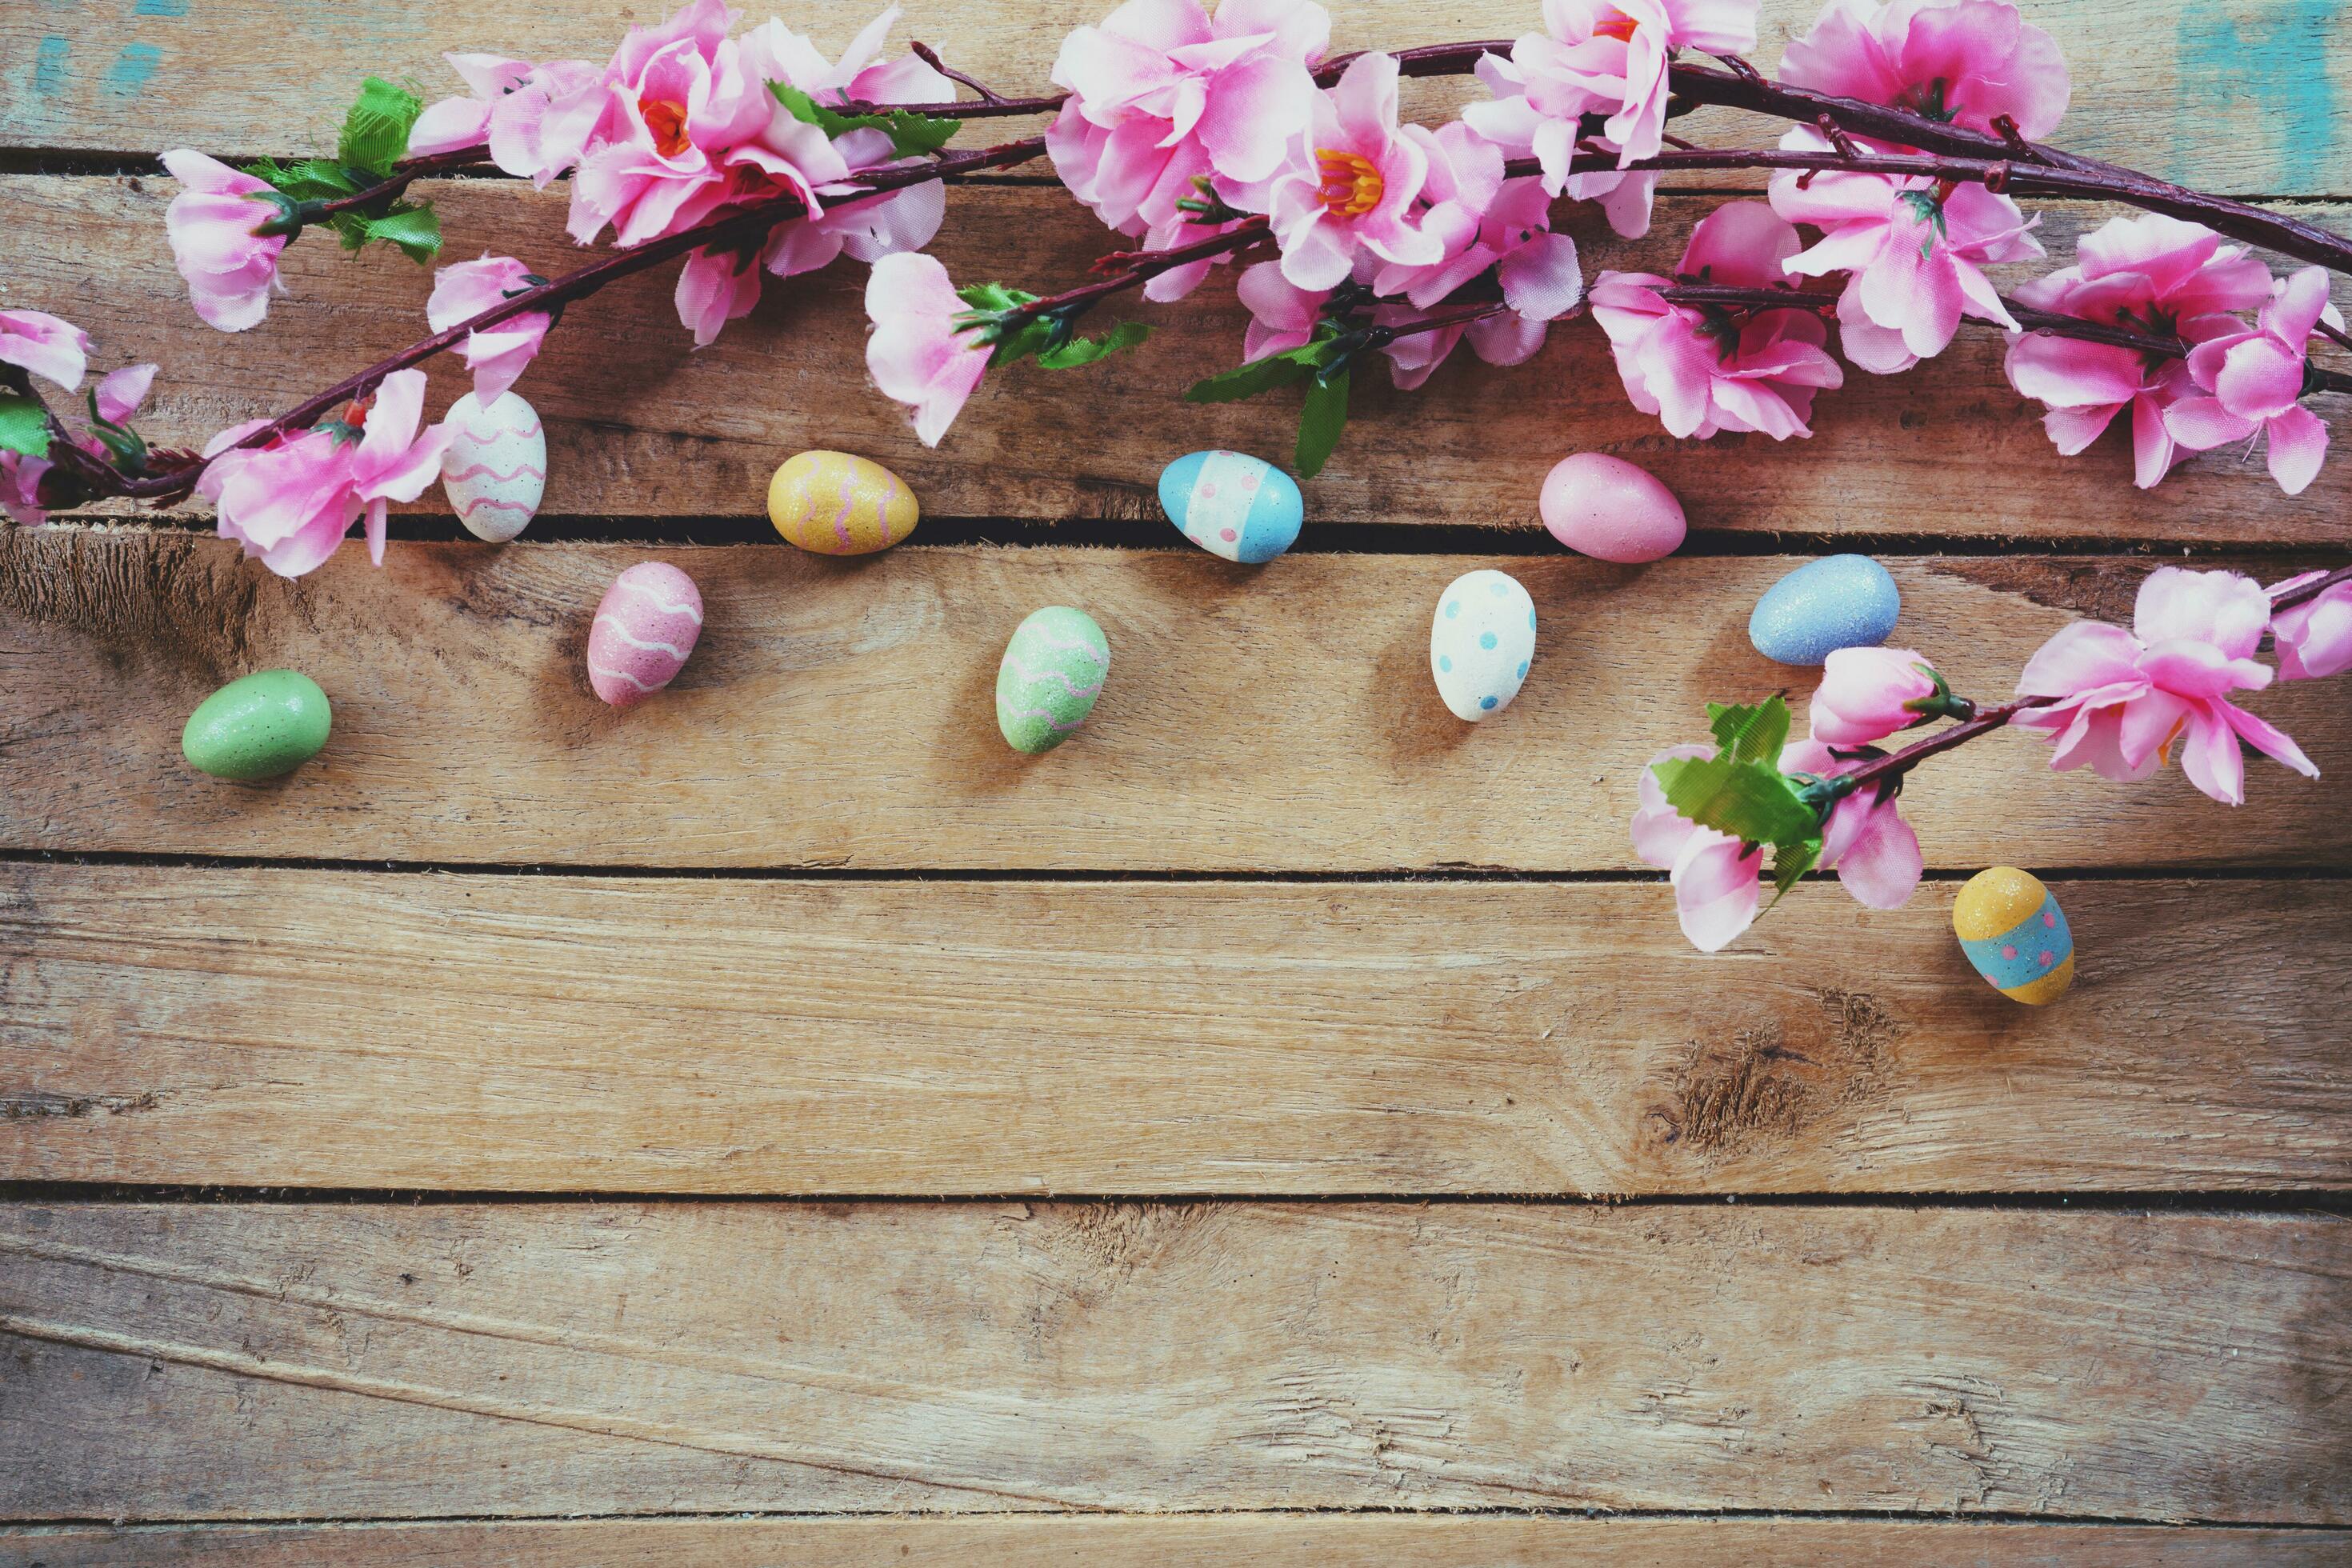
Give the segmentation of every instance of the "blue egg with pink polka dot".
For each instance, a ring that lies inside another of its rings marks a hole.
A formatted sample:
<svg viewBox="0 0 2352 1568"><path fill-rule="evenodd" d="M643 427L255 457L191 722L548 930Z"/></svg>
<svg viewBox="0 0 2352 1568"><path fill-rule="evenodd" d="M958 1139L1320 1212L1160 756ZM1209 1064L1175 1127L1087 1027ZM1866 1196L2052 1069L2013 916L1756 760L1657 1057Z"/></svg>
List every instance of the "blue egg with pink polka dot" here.
<svg viewBox="0 0 2352 1568"><path fill-rule="evenodd" d="M1502 572L1483 569L1457 578L1442 594L1433 617L1431 639L1432 671L1441 697L1455 717L1475 722L1505 710L1517 695L1530 668L1536 637L1536 614L1530 596L1520 584Z"/></svg>
<svg viewBox="0 0 2352 1568"><path fill-rule="evenodd" d="M1223 449L1189 453L1168 465L1160 475L1157 492L1164 511L1189 541L1226 560L1253 565L1275 559L1295 543L1303 521L1303 499L1297 484L1287 473L1254 456Z"/></svg>

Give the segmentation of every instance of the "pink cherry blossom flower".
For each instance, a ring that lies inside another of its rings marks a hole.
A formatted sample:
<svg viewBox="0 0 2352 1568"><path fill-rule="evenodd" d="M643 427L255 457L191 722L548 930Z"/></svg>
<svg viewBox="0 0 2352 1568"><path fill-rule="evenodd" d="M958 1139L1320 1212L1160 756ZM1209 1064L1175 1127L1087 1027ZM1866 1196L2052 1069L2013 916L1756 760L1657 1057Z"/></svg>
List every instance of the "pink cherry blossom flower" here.
<svg viewBox="0 0 2352 1568"><path fill-rule="evenodd" d="M436 332L446 331L532 287L532 274L520 261L486 252L478 260L438 268L426 309L429 324ZM552 319L547 311L529 311L468 334L462 354L473 374L476 402L485 407L505 393L539 353Z"/></svg>
<svg viewBox="0 0 2352 1568"><path fill-rule="evenodd" d="M2011 721L2020 727L2045 731L2055 744L2052 766L2061 771L2086 765L2110 780L2129 781L2146 778L2179 742L2182 771L2200 790L2224 804L2242 804L2244 773L2239 741L2310 777L2318 772L2288 735L2226 700L2231 691L2263 689L2273 673L2252 657L2270 621L2270 598L2253 580L2234 573L2164 567L2149 574L2137 594L2134 629L2081 621L2063 628L2035 654L2020 678L2018 695L2056 700Z"/></svg>
<svg viewBox="0 0 2352 1568"><path fill-rule="evenodd" d="M1329 44L1329 14L1313 0L1226 0L1210 16L1196 0L1129 0L1098 26L1079 27L1065 38L1051 78L1071 94L1046 135L1048 152L1064 184L1108 226L1162 249L1179 241L1188 216L1176 204L1195 196L1194 181L1207 180L1223 199L1248 211L1265 211L1265 184L1282 165L1289 142L1307 131L1317 95L1311 71ZM1155 299L1179 298L1205 270L1206 263L1154 279Z"/></svg>
<svg viewBox="0 0 2352 1568"><path fill-rule="evenodd" d="M98 416L110 424L123 425L142 406L160 366L150 363L120 367L102 377L91 394Z"/></svg>
<svg viewBox="0 0 2352 1568"><path fill-rule="evenodd" d="M1820 171L1804 185L1798 171L1774 176L1769 190L1771 205L1783 218L1823 228L1822 239L1783 264L1790 273L1815 277L1845 270L1851 277L1837 306L1846 356L1872 374L1895 374L1943 352L1966 315L2017 328L1982 265L2026 259L2044 254L2014 202L1975 184L1961 184L1944 195L1931 180ZM1798 126L1782 137L1785 151L1825 151L1831 144L1818 131Z"/></svg>
<svg viewBox="0 0 2352 1568"><path fill-rule="evenodd" d="M2329 441L2326 424L2301 404L2309 340L2319 321L2341 329L2343 320L2327 300L2328 273L2315 265L2276 282L2272 299L2263 306L2257 328L2209 338L2193 348L2186 364L2197 386L2209 395L2182 397L2166 410L2166 426L2174 439L2192 450L2204 450L2263 434L2268 437L2268 471L2287 495L2300 494L2317 475Z"/></svg>
<svg viewBox="0 0 2352 1568"><path fill-rule="evenodd" d="M53 465L47 459L28 457L11 450L0 450L0 510L21 526L33 527L45 525L48 516L40 496L41 480Z"/></svg>
<svg viewBox="0 0 2352 1568"><path fill-rule="evenodd" d="M789 192L820 213L817 187L845 177L848 165L824 132L795 118L769 92L761 73L764 53L725 36L736 15L719 0L693 0L658 26L633 28L604 73L605 101L576 174L568 227L574 240L588 244L609 224L620 247L635 246L694 226L726 206Z"/></svg>
<svg viewBox="0 0 2352 1568"><path fill-rule="evenodd" d="M1492 55L1480 62L1479 74L1496 99L1465 110L1465 118L1484 134L1515 153L1531 153L1539 160L1550 193L1561 195L1585 113L1607 113L1602 133L1619 150L1621 166L1660 152L1668 95L1668 65L1675 51L1685 48L1717 54L1743 54L1756 46L1756 3L1747 0L1545 0L1546 32L1517 38L1507 61Z"/></svg>
<svg viewBox="0 0 2352 1568"><path fill-rule="evenodd" d="M541 188L578 162L604 107L604 72L589 62L559 59L539 64L483 53L447 53L443 58L469 88L471 96L444 100L426 108L412 128L406 150L412 158L488 146L494 165L512 176L530 179Z"/></svg>
<svg viewBox="0 0 2352 1568"><path fill-rule="evenodd" d="M2270 297L2268 268L2241 247L2224 249L2211 230L2159 214L2112 220L2077 242L2078 264L2020 286L2015 297L2025 305L2085 320L2199 342L2237 331L2241 325L2230 312L2253 308ZM2020 394L2045 403L2044 427L2059 452L2071 456L2086 448L2125 408L2131 410L2137 485L2149 489L2187 455L2165 426L2166 410L2197 391L2187 366L2178 359L2146 357L2130 350L2043 333L2011 334L2005 372Z"/></svg>
<svg viewBox="0 0 2352 1568"><path fill-rule="evenodd" d="M1549 232L1550 200L1534 177L1502 181L1500 154L1458 121L1434 133L1408 126L1430 153L1430 178L1423 193L1431 202L1419 219L1423 231L1438 237L1446 252L1440 260L1420 268L1386 264L1372 268L1372 287L1381 295L1402 295L1412 308L1386 304L1373 312L1376 325L1395 325L1415 319L1491 271L1507 310L1471 322L1400 338L1385 347L1398 387L1416 388L1465 339L1481 360L1502 367L1531 359L1548 339L1548 323L1577 307L1584 294L1579 255L1572 238Z"/></svg>
<svg viewBox="0 0 2352 1568"><path fill-rule="evenodd" d="M1835 870L1848 893L1867 908L1892 910L1906 905L1924 871L1924 860L1916 832L1899 813L1895 791L1866 786L1838 798L1823 824L1819 868ZM1877 754L1868 750L1842 755L1817 739L1792 742L1784 748L1779 763L1784 771L1831 779L1864 765Z"/></svg>
<svg viewBox="0 0 2352 1568"><path fill-rule="evenodd" d="M1695 824L1674 811L1651 768L1667 759L1712 757L1715 749L1706 746L1679 746L1659 752L1642 772L1638 786L1639 804L1631 826L1635 851L1645 863L1669 870L1682 931L1694 946L1705 952L1718 952L1751 925L1760 907L1763 852L1721 832Z"/></svg>
<svg viewBox="0 0 2352 1568"><path fill-rule="evenodd" d="M1816 390L1841 386L1843 373L1825 350L1826 329L1813 311L1797 308L1753 312L1744 320L1726 310L1668 303L1657 291L1674 280L1654 275L1605 272L1591 294L1592 315L1610 340L1621 378L1635 407L1660 417L1671 435L1706 438L1722 430L1760 431L1779 439L1811 436L1808 421ZM1801 248L1795 228L1758 201L1727 202L1696 226L1677 269L1685 279L1742 287L1784 284L1783 265Z"/></svg>
<svg viewBox="0 0 2352 1568"><path fill-rule="evenodd" d="M86 370L90 343L86 332L58 317L42 311L0 310L0 363L13 364L71 391L79 389Z"/></svg>
<svg viewBox="0 0 2352 1568"><path fill-rule="evenodd" d="M873 266L866 293L866 307L874 327L866 355L871 378L886 395L910 407L917 434L926 446L936 447L985 374L992 352L958 329L957 318L971 309L957 294L944 268L936 258L922 253L902 253L883 258Z"/></svg>
<svg viewBox="0 0 2352 1568"><path fill-rule="evenodd" d="M283 202L263 180L237 172L201 153L184 149L164 153L161 162L184 188L166 208L166 230L178 269L189 287L195 311L208 324L226 332L247 330L264 320L272 286L278 287L278 259L290 236L261 231L282 218Z"/></svg>
<svg viewBox="0 0 2352 1568"><path fill-rule="evenodd" d="M2289 679L2319 679L2352 669L2352 582L2334 584L2310 601L2274 613L2271 622L2282 678ZM2314 571L2297 575L2273 585L2267 592L2273 602L2285 592L2315 581L2327 574Z"/></svg>
<svg viewBox="0 0 2352 1568"><path fill-rule="evenodd" d="M673 299L681 321L692 331L698 350L715 341L726 322L748 315L760 299L761 288L757 252L714 251L707 248L692 252L678 277Z"/></svg>
<svg viewBox="0 0 2352 1568"><path fill-rule="evenodd" d="M215 504L218 531L279 574L294 578L313 570L334 553L353 522L364 517L370 558L381 565L389 502L415 500L437 477L452 433L440 425L418 432L426 376L417 370L403 370L386 377L368 406L353 405L351 417L248 449L235 445L266 423L257 420L222 432L205 450L212 462L197 484L197 492Z"/></svg>
<svg viewBox="0 0 2352 1568"><path fill-rule="evenodd" d="M1807 35L1788 46L1779 75L1788 84L1901 109L1982 132L1994 132L1994 120L2006 114L2028 139L2042 138L2056 127L2068 104L2072 84L2062 53L2047 33L2022 21L2014 6L1998 0L1833 0Z"/></svg>
<svg viewBox="0 0 2352 1568"><path fill-rule="evenodd" d="M1373 52L1356 58L1331 91L1315 95L1310 130L1294 144L1271 185L1269 216L1281 248L1284 275L1302 289L1331 289L1349 276L1359 258L1417 267L1444 259L1443 241L1417 226L1412 216L1428 174L1428 156L1420 142L1401 132L1398 122L1398 68L1393 57Z"/></svg>
<svg viewBox="0 0 2352 1568"><path fill-rule="evenodd" d="M1278 261L1263 261L1245 268L1236 283L1236 295L1253 316L1244 334L1244 358L1246 363L1304 346L1310 342L1330 291L1304 289L1286 280Z"/></svg>
<svg viewBox="0 0 2352 1568"><path fill-rule="evenodd" d="M766 272L781 278L822 268L842 255L869 264L896 252L921 249L936 235L945 214L944 185L928 182L878 195L856 195L845 184L819 187L828 201L824 212L783 225L773 230L760 258ZM953 99L956 84L912 53L877 64L874 58L900 13L892 6L859 33L837 61L828 61L812 41L772 20L747 36L743 44L756 73L766 80L785 82L825 101L845 96L858 101L878 103L939 102ZM850 174L901 162L887 132L861 128L843 134L832 146ZM727 307L742 305L755 280L740 272L730 275L735 291ZM696 298L717 300L718 290L705 287Z"/></svg>
<svg viewBox="0 0 2352 1568"><path fill-rule="evenodd" d="M1879 647L1851 647L1833 651L1824 663L1822 679L1810 704L1812 740L1834 746L1866 745L1927 720L1942 690L1925 658L1913 650Z"/></svg>

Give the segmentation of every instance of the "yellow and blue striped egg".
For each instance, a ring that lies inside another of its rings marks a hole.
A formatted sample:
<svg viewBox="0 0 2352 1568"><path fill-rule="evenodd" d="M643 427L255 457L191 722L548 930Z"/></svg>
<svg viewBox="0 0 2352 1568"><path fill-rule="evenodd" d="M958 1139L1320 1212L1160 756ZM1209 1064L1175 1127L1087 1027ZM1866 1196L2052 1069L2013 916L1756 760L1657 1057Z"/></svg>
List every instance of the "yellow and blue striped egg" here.
<svg viewBox="0 0 2352 1568"><path fill-rule="evenodd" d="M1980 872L1963 886L1953 909L1953 928L1971 965L2003 994L2031 1006L2053 1003L2071 986L2074 973L2074 950L2069 926L2053 895L2033 875L2013 867L1995 867Z"/></svg>
<svg viewBox="0 0 2352 1568"><path fill-rule="evenodd" d="M894 472L870 459L835 451L812 450L789 458L776 471L769 487L768 504L772 522L784 540L812 552L839 556L868 553L886 549L908 537L919 520L919 506L910 489Z"/></svg>

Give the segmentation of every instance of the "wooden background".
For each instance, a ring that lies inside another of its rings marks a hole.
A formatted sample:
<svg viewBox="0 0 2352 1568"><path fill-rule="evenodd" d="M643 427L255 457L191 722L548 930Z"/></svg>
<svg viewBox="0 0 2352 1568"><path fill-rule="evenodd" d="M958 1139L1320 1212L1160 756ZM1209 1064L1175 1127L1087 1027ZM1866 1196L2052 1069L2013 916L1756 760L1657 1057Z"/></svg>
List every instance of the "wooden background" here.
<svg viewBox="0 0 2352 1568"><path fill-rule="evenodd" d="M1902 637L1985 696L2070 616L2123 617L2147 566L2194 556L2276 576L2352 550L2352 461L2292 500L2234 452L2135 492L2120 440L2058 459L1976 329L1929 371L1824 396L1813 441L1675 444L1628 406L1589 323L1514 374L1456 363L1418 395L1368 385L1297 552L1257 571L1176 547L1150 497L1164 460L1212 442L1286 453L1292 405L1187 407L1173 389L1237 354L1241 313L1220 287L1166 311L1150 349L1091 373L999 377L934 454L862 382L856 268L788 286L697 355L652 276L576 310L521 387L550 419L549 508L522 543L489 549L423 507L375 571L356 548L292 585L243 563L194 516L0 534L0 1563L762 1564L2352 1562L2352 710L2341 681L2262 697L2329 774L2314 785L2260 762L2235 814L2167 774L2130 788L2046 773L2038 743L2001 736L1921 775L1906 799L1932 867L1909 909L1877 914L1812 883L1720 957L1692 953L1624 831L1641 761L1697 730L1701 701L1808 686L1746 646L1754 595L1807 553L1871 549L1903 584ZM154 437L188 440L286 403L423 331L424 270L305 242L266 326L226 338L197 324L168 261L157 151L311 152L369 70L453 89L439 48L601 57L637 10L594 2L0 0L0 304L58 310L94 330L101 364L161 360ZM2337 93L2352 58L2328 0L2044 0L2077 83L2064 144L2347 224L2352 161ZM1425 620L1442 585L1481 563L1518 574L1544 617L1535 671L1511 712L1473 730L1447 717L1426 679ZM2018 1009L1970 976L1947 924L1957 882L1997 858L2049 877L2079 933L2082 980L2063 1006ZM337 704L330 749L282 784L234 787L189 773L175 749L189 708L227 678L282 664L310 672ZM1681 492L1697 532L1682 556L1640 570L1570 559L1533 527L1541 474L1580 447L1631 455ZM781 546L758 514L772 466L818 443L892 463L927 501L915 543L848 563ZM993 664L1021 616L1058 601L1103 622L1118 668L1087 731L1042 761L1010 755L991 721ZM614 571L652 557L697 577L710 624L678 685L624 717L585 690L585 623ZM1056 288L1112 242L1033 174L957 191L940 252L957 277ZM961 3L919 12L911 31L1006 89L1041 88L1055 43L1103 0ZM559 270L562 196L470 181L436 188L457 258L490 247ZM1516 34L1532 5L1337 5L1342 47ZM1681 190L1633 246L1575 217L1589 268L1666 265L1713 195ZM837 47L866 13L821 0L788 18ZM2061 259L2101 211L2050 204L2042 230ZM1769 0L1766 66L1812 6ZM1778 129L1718 116L1703 136L1758 142Z"/></svg>

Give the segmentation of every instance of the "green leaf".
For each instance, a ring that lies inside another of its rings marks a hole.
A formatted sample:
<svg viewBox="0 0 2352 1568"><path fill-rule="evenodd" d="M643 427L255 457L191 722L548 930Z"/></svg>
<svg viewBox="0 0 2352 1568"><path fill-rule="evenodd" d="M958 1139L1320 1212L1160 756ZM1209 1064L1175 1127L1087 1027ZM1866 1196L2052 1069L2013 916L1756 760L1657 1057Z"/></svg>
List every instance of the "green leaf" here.
<svg viewBox="0 0 2352 1568"><path fill-rule="evenodd" d="M995 282L967 284L955 289L959 298L972 308L975 314L998 313L1033 303L1038 296Z"/></svg>
<svg viewBox="0 0 2352 1568"><path fill-rule="evenodd" d="M1116 324L1109 332L1099 338L1077 337L1060 346L1038 353L1035 357L1040 365L1049 369L1068 369L1094 363L1111 354L1140 344L1149 334L1150 328L1142 322L1122 321Z"/></svg>
<svg viewBox="0 0 2352 1568"><path fill-rule="evenodd" d="M1722 756L1732 761L1776 764L1790 728L1790 716L1784 700L1776 695L1755 706L1707 704L1711 728Z"/></svg>
<svg viewBox="0 0 2352 1568"><path fill-rule="evenodd" d="M1350 380L1349 373L1342 368L1335 374L1318 374L1309 386L1301 412L1295 459L1297 477L1309 479L1319 474L1338 443L1347 423Z"/></svg>
<svg viewBox="0 0 2352 1568"><path fill-rule="evenodd" d="M377 217L351 214L362 234L361 243L374 241L394 245L413 261L422 264L431 261L442 248L442 237L436 213L429 206L402 203Z"/></svg>
<svg viewBox="0 0 2352 1568"><path fill-rule="evenodd" d="M244 171L298 201L328 200L352 195L362 187L341 165L331 160L312 158L283 165L267 158L247 165Z"/></svg>
<svg viewBox="0 0 2352 1568"><path fill-rule="evenodd" d="M1819 835L1821 820L1803 800L1799 785L1769 763L1717 758L1672 758L1652 764L1669 805L1683 817L1751 844L1770 845L1797 842Z"/></svg>
<svg viewBox="0 0 2352 1568"><path fill-rule="evenodd" d="M928 117L903 110L880 113L847 114L817 102L809 93L785 83L771 82L768 89L797 120L817 126L830 137L838 137L854 129L880 129L890 137L895 152L903 158L938 153L961 129L961 121L952 119Z"/></svg>
<svg viewBox="0 0 2352 1568"><path fill-rule="evenodd" d="M0 448L37 458L46 458L50 448L50 434L46 411L38 399L0 391Z"/></svg>
<svg viewBox="0 0 2352 1568"><path fill-rule="evenodd" d="M1183 395L1184 401L1200 404L1214 404L1244 400L1274 389L1304 380L1316 374L1318 348L1311 345L1256 360L1196 382Z"/></svg>
<svg viewBox="0 0 2352 1568"><path fill-rule="evenodd" d="M1822 848L1822 840L1817 837L1774 844L1771 868L1775 890L1774 904L1808 871L1817 863Z"/></svg>
<svg viewBox="0 0 2352 1568"><path fill-rule="evenodd" d="M338 145L338 157L343 164L379 174L385 174L404 156L410 132L424 108L422 98L402 87L373 75L363 81L358 98L347 113Z"/></svg>

